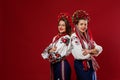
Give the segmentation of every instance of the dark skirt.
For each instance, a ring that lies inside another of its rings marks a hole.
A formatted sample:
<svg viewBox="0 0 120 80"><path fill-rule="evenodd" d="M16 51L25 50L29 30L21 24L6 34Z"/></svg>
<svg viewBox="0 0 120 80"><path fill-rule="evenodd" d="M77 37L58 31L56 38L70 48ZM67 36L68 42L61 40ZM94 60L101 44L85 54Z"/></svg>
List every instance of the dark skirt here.
<svg viewBox="0 0 120 80"><path fill-rule="evenodd" d="M92 61L91 60L87 60L87 71L85 68L83 62L85 60L74 60L74 67L76 72L77 78L77 80L98 80L96 78L96 74L94 70L92 65Z"/></svg>
<svg viewBox="0 0 120 80"><path fill-rule="evenodd" d="M70 65L67 60L63 60L59 62L52 64L51 62L51 72L52 80L70 80L71 76L71 70Z"/></svg>

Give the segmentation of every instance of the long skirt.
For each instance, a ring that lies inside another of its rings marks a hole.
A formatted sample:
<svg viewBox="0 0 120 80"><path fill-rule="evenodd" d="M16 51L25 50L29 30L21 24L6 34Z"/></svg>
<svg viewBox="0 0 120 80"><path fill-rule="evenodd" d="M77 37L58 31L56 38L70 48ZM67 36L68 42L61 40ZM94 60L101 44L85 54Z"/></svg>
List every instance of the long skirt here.
<svg viewBox="0 0 120 80"><path fill-rule="evenodd" d="M70 65L67 60L63 60L59 62L52 64L51 62L51 80L70 80L71 76L71 70Z"/></svg>
<svg viewBox="0 0 120 80"><path fill-rule="evenodd" d="M96 72L94 70L92 65L92 61L91 60L87 60L87 69L85 71L85 67L83 63L84 60L74 60L74 66L77 77L77 80L97 80L96 76Z"/></svg>

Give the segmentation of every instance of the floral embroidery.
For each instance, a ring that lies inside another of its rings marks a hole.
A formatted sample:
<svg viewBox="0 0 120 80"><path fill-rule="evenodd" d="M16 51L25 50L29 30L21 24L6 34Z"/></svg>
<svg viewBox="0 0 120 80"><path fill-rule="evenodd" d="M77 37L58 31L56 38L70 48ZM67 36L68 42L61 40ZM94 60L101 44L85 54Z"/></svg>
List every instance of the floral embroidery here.
<svg viewBox="0 0 120 80"><path fill-rule="evenodd" d="M50 52L48 57L49 61L53 63L61 61L62 58L60 54L52 52L51 54Z"/></svg>
<svg viewBox="0 0 120 80"><path fill-rule="evenodd" d="M68 46L70 39L66 37L65 38L61 38L61 41L67 45Z"/></svg>

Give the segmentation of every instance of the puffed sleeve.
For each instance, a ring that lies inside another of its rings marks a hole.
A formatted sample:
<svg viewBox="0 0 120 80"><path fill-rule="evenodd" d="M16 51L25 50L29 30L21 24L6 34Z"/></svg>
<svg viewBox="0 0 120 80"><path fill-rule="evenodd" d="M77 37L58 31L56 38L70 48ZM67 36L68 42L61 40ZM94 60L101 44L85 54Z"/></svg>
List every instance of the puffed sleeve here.
<svg viewBox="0 0 120 80"><path fill-rule="evenodd" d="M66 56L70 54L72 49L71 39L72 38L68 37L69 41L68 40L68 45L66 45L67 49L66 52Z"/></svg>
<svg viewBox="0 0 120 80"><path fill-rule="evenodd" d="M41 56L44 58L42 59L47 59L49 55L48 52L52 47L53 46L52 42L54 41L56 36L54 37L53 38L53 39L51 43L47 46L41 54Z"/></svg>
<svg viewBox="0 0 120 80"><path fill-rule="evenodd" d="M56 52L58 52L61 56L62 57L69 55L71 51L71 39L69 35L67 35L63 37L60 39L60 45L58 45L58 48ZM59 44L59 43L58 42L58 44Z"/></svg>
<svg viewBox="0 0 120 80"><path fill-rule="evenodd" d="M41 54L41 56L44 58L42 59L47 59L48 57L48 50L52 48L52 42L50 45L45 48L45 49Z"/></svg>
<svg viewBox="0 0 120 80"><path fill-rule="evenodd" d="M97 42L94 42L95 49L98 51L98 54L94 55L97 56L103 51L103 48L99 45L95 43Z"/></svg>

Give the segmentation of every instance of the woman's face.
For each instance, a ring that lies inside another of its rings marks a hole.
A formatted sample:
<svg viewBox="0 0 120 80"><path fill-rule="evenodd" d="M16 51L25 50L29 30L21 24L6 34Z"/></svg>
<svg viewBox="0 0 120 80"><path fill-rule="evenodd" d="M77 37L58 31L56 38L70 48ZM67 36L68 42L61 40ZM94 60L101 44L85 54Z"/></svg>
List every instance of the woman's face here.
<svg viewBox="0 0 120 80"><path fill-rule="evenodd" d="M62 33L66 32L66 26L64 21L62 20L60 20L58 24L58 30L61 34Z"/></svg>
<svg viewBox="0 0 120 80"><path fill-rule="evenodd" d="M80 19L77 25L76 25L80 32L86 32L87 28L88 28L87 25L88 25L88 21L83 19L81 21Z"/></svg>

